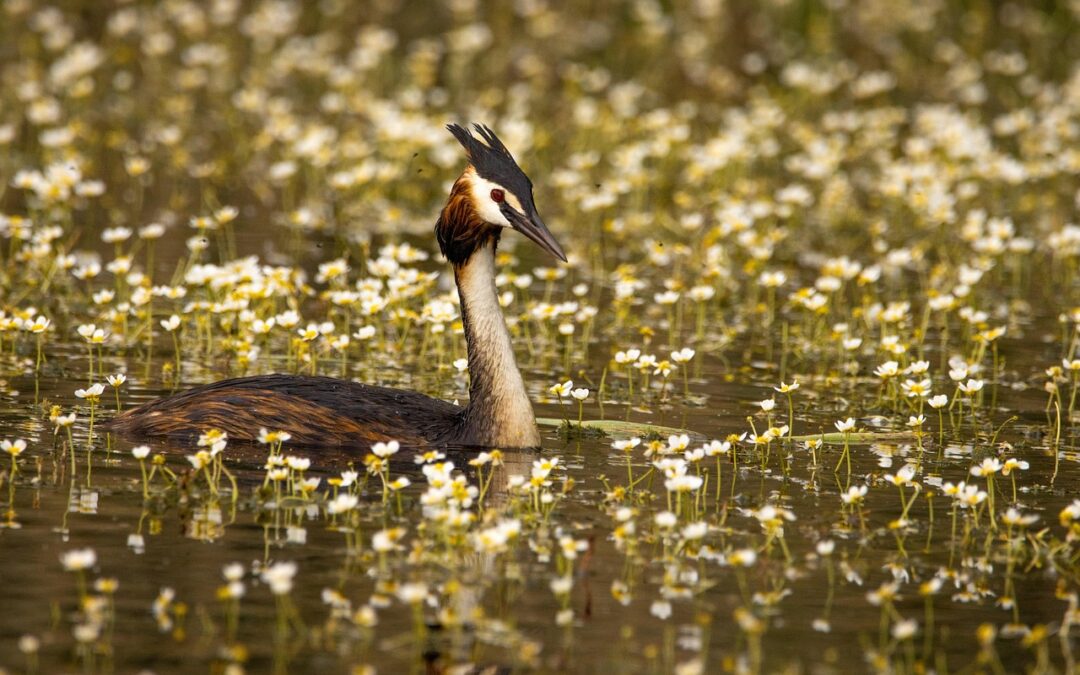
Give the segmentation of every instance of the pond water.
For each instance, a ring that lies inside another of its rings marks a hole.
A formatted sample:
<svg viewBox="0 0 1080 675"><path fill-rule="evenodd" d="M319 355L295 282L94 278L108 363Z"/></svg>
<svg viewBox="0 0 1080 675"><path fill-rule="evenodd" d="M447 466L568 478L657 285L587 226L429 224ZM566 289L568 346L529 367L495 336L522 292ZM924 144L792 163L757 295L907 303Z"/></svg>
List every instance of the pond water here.
<svg viewBox="0 0 1080 675"><path fill-rule="evenodd" d="M528 1L502 7L460 0L423 11L403 3L284 2L42 3L8 0L0 6L0 306L0 608L0 672L772 672L1072 672L1077 645L1080 515L1076 399L1080 371L1079 84L1076 5L956 7L949 3L590 3L587 8ZM212 458L193 442L117 438L99 429L118 410L224 377L275 372L318 373L467 401L468 377L457 296L430 229L466 159L443 124L476 119L495 127L535 184L538 208L571 259L561 266L512 231L501 238L498 289L543 438L542 449L318 448L228 441Z"/></svg>

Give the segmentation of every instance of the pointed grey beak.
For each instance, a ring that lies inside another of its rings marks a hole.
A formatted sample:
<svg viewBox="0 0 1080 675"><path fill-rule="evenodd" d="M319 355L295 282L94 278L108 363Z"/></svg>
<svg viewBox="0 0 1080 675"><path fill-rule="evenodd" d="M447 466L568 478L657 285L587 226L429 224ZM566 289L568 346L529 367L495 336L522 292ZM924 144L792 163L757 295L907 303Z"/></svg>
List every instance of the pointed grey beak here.
<svg viewBox="0 0 1080 675"><path fill-rule="evenodd" d="M530 215L522 214L508 204L504 204L502 210L504 214L511 223L513 228L527 237L543 249L563 262L567 262L567 258L561 247L534 209Z"/></svg>

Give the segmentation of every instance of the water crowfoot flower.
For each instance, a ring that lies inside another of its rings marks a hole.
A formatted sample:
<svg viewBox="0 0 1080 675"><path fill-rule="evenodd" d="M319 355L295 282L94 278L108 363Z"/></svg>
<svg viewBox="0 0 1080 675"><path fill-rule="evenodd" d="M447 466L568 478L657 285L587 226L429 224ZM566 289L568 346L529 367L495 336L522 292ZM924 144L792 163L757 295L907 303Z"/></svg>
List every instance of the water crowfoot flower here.
<svg viewBox="0 0 1080 675"><path fill-rule="evenodd" d="M298 569L296 562L288 561L274 563L263 569L260 575L261 580L267 585L274 596L277 610L278 628L279 634L284 634L291 624L297 632L302 631L303 625L299 615L289 598Z"/></svg>
<svg viewBox="0 0 1080 675"><path fill-rule="evenodd" d="M93 442L93 431L96 407L104 390L104 385L100 383L96 383L85 389L78 389L74 392L76 397L87 401L90 405L90 409L88 433L88 443Z"/></svg>
<svg viewBox="0 0 1080 675"><path fill-rule="evenodd" d="M625 366L626 370L628 386L628 405L632 405L634 389L633 384L633 375L635 364L641 355L640 349L630 349L616 352L614 359L617 364Z"/></svg>
<svg viewBox="0 0 1080 675"><path fill-rule="evenodd" d="M421 582L407 582L399 585L396 591L398 599L412 608L415 634L418 641L426 634L426 625L423 619L423 602L428 598L428 586Z"/></svg>
<svg viewBox="0 0 1080 675"><path fill-rule="evenodd" d="M240 608L239 603L246 593L246 587L243 580L245 576L245 567L239 563L230 563L222 568L222 576L225 583L217 588L217 598L224 604L226 616L226 634L230 640L234 640L238 629Z"/></svg>
<svg viewBox="0 0 1080 675"><path fill-rule="evenodd" d="M371 448L372 452L365 457L364 461L369 473L378 475L382 483L383 489L383 500L384 504L388 501L391 485L389 474L389 458L400 450L400 443L394 439L386 442L375 442Z"/></svg>
<svg viewBox="0 0 1080 675"><path fill-rule="evenodd" d="M50 326L51 321L42 315L39 315L30 322L24 325L24 329L31 333L35 336L36 351L35 368L35 373L40 371L41 366L45 359L42 348L42 343L44 335Z"/></svg>
<svg viewBox="0 0 1080 675"><path fill-rule="evenodd" d="M548 393L557 397L558 401L562 405L564 397L570 395L573 389L573 380L567 380L561 383L556 383L548 388ZM563 415L565 421L565 412Z"/></svg>
<svg viewBox="0 0 1080 675"><path fill-rule="evenodd" d="M671 360L676 364L681 367L683 375L684 392L683 393L685 399L689 399L689 384L688 386L689 371L687 364L695 357L696 351L688 347L685 347L679 350L671 352Z"/></svg>
<svg viewBox="0 0 1080 675"><path fill-rule="evenodd" d="M121 409L119 394L120 387L126 382L127 378L125 374L121 373L116 373L118 374L110 375L106 378L109 384L113 387L115 398L117 412Z"/></svg>
<svg viewBox="0 0 1080 675"><path fill-rule="evenodd" d="M721 493L722 473L721 456L732 454L732 445L731 441L725 441L713 440L701 447L704 457L715 457L717 474L716 479L716 501L719 502Z"/></svg>
<svg viewBox="0 0 1080 675"><path fill-rule="evenodd" d="M789 438L793 432L793 404L792 395L800 386L799 381L794 381L790 384L781 382L780 386L773 389L787 397L789 414L788 419L788 433Z"/></svg>
<svg viewBox="0 0 1080 675"><path fill-rule="evenodd" d="M813 438L815 439L810 439L805 442L805 447L811 451L812 459L812 465L815 469L818 465L817 452L823 445L823 440L820 438Z"/></svg>
<svg viewBox="0 0 1080 675"><path fill-rule="evenodd" d="M576 388L571 391L571 395L578 403L579 412L578 427L583 429L583 407L584 401L588 398L590 391L586 388Z"/></svg>
<svg viewBox="0 0 1080 675"><path fill-rule="evenodd" d="M988 509L990 516L991 527L996 530L995 501L994 475L1003 469L1001 462L997 458L991 457L987 457L979 464L971 467L969 471L972 476L980 477L984 477L987 483Z"/></svg>
<svg viewBox="0 0 1080 675"><path fill-rule="evenodd" d="M1011 481L1012 491L1012 501L1015 505L1017 501L1017 495L1016 474L1020 471L1026 471L1029 467L1029 463L1023 460L1019 460L1015 458L1007 458L1002 465L1002 474L1009 477Z"/></svg>
<svg viewBox="0 0 1080 675"><path fill-rule="evenodd" d="M477 499L480 506L482 508L492 480L494 477L496 468L503 464L503 453L499 450L493 450L489 452L481 452L476 457L469 461L470 466L475 467L477 474L477 481L480 485L479 493ZM491 468L485 477L484 467L490 463Z"/></svg>
<svg viewBox="0 0 1080 675"><path fill-rule="evenodd" d="M640 437L632 437L628 439L617 440L612 442L612 447L616 450L624 453L626 459L627 473L627 484L626 489L631 490L635 483L633 476L633 469L631 456L633 449L640 445L641 441Z"/></svg>
<svg viewBox="0 0 1080 675"><path fill-rule="evenodd" d="M62 565L65 571L75 572L80 600L80 604L87 596L87 591L85 575L85 571L91 568L96 564L97 560L96 554L94 550L90 548L84 548L82 549L76 549L65 552L60 559Z"/></svg>
<svg viewBox="0 0 1080 675"><path fill-rule="evenodd" d="M919 483L913 480L917 470L916 466L911 464L907 464L894 474L885 474L883 478L887 482L891 483L898 488L900 495L902 511L898 519L889 525L894 529L901 529L908 524L907 517L910 507L914 502L920 487ZM915 488L915 494L913 494L910 500L906 499L903 488L910 486Z"/></svg>
<svg viewBox="0 0 1080 675"><path fill-rule="evenodd" d="M275 454L280 453L283 444L291 439L291 435L283 431L269 431L264 428L260 428L258 439L259 444L269 445L270 454Z"/></svg>
<svg viewBox="0 0 1080 675"><path fill-rule="evenodd" d="M849 438L850 433L855 427L855 423L854 419L849 417L845 420L835 421L834 426L843 436L844 445L842 455L835 468L834 473L838 472L841 465L846 459L847 465L847 473L850 477L851 469Z"/></svg>
<svg viewBox="0 0 1080 675"><path fill-rule="evenodd" d="M139 462L142 480L143 500L148 499L149 495L149 484L145 461L150 452L149 446L143 445L132 448L131 453L134 458Z"/></svg>
<svg viewBox="0 0 1080 675"><path fill-rule="evenodd" d="M846 491L841 493L841 503L849 507L858 514L861 526L865 529L865 523L862 506L865 497L868 492L868 486L864 485L850 486Z"/></svg>
<svg viewBox="0 0 1080 675"><path fill-rule="evenodd" d="M0 442L0 449L9 454L11 458L11 475L15 476L18 472L17 458L27 447L26 441L22 439L17 439L13 441L6 439Z"/></svg>
<svg viewBox="0 0 1080 675"><path fill-rule="evenodd" d="M944 394L932 396L928 401L929 405L938 411L939 425L939 439L938 441L939 447L943 446L944 425L943 424L943 414L942 410L949 401L948 396Z"/></svg>
<svg viewBox="0 0 1080 675"><path fill-rule="evenodd" d="M181 325L181 320L178 315L174 314L167 319L160 321L161 327L169 333L173 342L175 362L175 371L178 377L181 369L181 354L179 336Z"/></svg>

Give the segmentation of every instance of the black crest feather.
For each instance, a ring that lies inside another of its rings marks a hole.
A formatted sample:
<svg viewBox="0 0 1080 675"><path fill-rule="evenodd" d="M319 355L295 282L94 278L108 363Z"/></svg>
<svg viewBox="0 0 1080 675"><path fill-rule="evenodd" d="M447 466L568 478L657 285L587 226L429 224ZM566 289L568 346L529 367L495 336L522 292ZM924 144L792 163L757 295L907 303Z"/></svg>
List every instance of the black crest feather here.
<svg viewBox="0 0 1080 675"><path fill-rule="evenodd" d="M464 148L471 163L481 177L504 187L514 193L522 204L532 205L532 184L506 147L494 132L486 125L474 124L473 128L480 137L475 136L467 129L457 124L451 123L446 127Z"/></svg>

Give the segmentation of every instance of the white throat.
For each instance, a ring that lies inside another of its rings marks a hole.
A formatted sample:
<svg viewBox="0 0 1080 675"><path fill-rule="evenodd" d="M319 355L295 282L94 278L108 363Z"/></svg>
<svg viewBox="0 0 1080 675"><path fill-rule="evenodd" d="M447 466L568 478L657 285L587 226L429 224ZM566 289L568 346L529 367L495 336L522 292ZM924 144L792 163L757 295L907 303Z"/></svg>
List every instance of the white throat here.
<svg viewBox="0 0 1080 675"><path fill-rule="evenodd" d="M531 404L515 359L510 337L499 305L495 282L495 242L490 240L455 271L467 340L470 381L470 399L467 417L469 426L475 430L474 442L495 446L514 447L540 446L540 441Z"/></svg>

